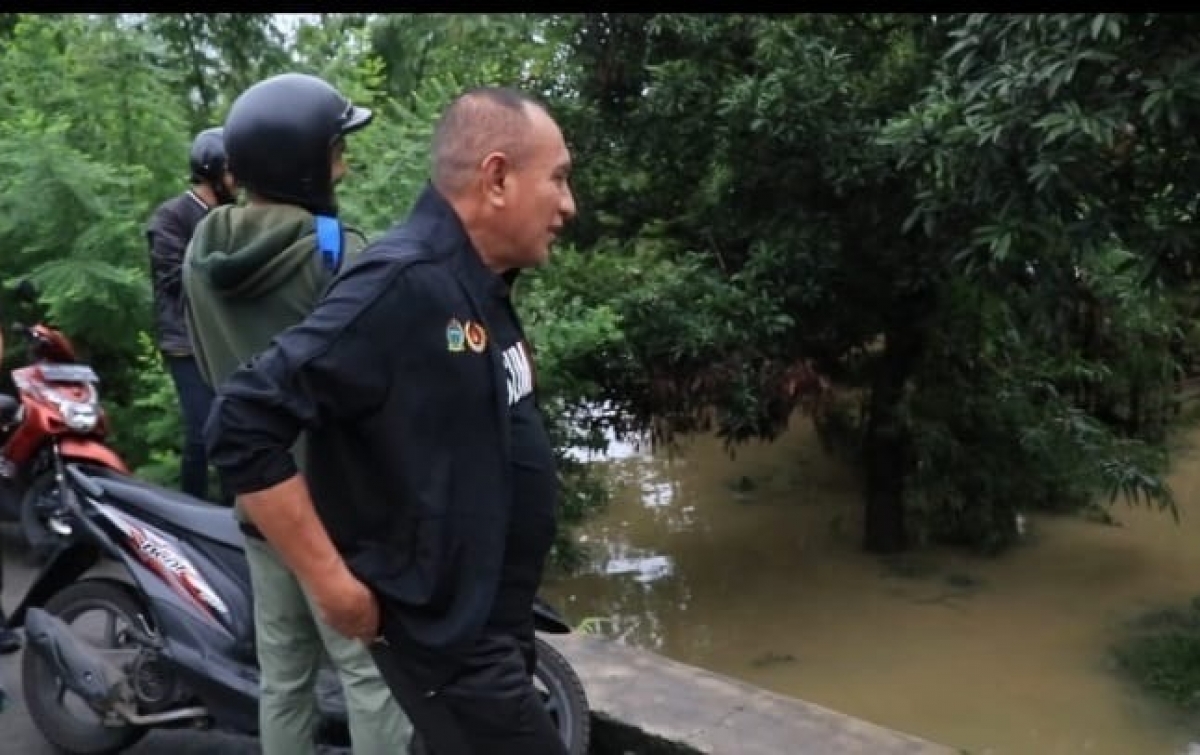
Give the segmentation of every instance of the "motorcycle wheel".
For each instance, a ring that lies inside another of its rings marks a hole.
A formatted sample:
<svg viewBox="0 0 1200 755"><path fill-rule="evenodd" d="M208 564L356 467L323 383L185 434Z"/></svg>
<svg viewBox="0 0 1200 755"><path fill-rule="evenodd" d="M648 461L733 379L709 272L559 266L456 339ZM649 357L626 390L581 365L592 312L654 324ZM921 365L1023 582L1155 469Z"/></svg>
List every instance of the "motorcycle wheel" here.
<svg viewBox="0 0 1200 755"><path fill-rule="evenodd" d="M75 755L109 755L124 751L146 735L148 729L129 725L113 726L105 724L87 704L66 689L51 667L29 648L23 654L21 672L23 693L30 716L42 736L61 751ZM45 604L44 609L69 625L85 613L100 611L108 614L105 628L114 644L110 649L136 649L135 641L121 632L118 625L139 627L139 618L149 615L127 588L111 580L89 579L71 585L55 595ZM68 700L74 704L74 710L67 709ZM89 637L80 636L81 641L94 641Z"/></svg>
<svg viewBox="0 0 1200 755"><path fill-rule="evenodd" d="M570 755L587 755L590 741L590 709L582 682L565 657L546 641L536 636L536 665L534 675L534 683ZM410 750L411 755L437 755L427 749L419 734L414 734Z"/></svg>
<svg viewBox="0 0 1200 755"><path fill-rule="evenodd" d="M591 724L590 709L582 682L573 668L562 654L550 644L539 637L535 639L537 649L535 675L535 683L543 697L543 701L571 755L587 755L590 739L590 728Z"/></svg>

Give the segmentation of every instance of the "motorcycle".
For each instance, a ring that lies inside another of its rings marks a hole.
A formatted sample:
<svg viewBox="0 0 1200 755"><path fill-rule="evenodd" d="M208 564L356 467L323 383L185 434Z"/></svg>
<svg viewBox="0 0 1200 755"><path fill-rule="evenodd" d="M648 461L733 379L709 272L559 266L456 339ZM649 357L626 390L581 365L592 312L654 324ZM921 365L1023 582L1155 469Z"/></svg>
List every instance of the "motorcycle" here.
<svg viewBox="0 0 1200 755"><path fill-rule="evenodd" d="M0 395L0 519L19 522L36 561L43 562L55 548L58 538L70 534L68 525L63 520L63 464L67 461L89 462L120 472L129 471L120 456L106 444L108 422L99 400L98 377L90 365L79 364L75 347L66 335L44 323L29 325L14 324L11 329L26 340L29 363L12 371L11 376L18 396ZM27 300L36 299L36 290L27 279L17 286L17 294Z"/></svg>
<svg viewBox="0 0 1200 755"><path fill-rule="evenodd" d="M100 755L123 751L155 727L196 727L254 735L257 730L258 673L255 658L251 588L242 535L229 509L95 465L68 462L63 464L67 507L73 531L38 575L9 622L25 628L27 648L22 661L21 682L29 714L43 736L61 750L76 755ZM590 733L590 712L582 683L570 664L553 646L537 636L535 684L571 755L586 755ZM321 712L320 745L349 746L344 700L335 672L324 667L318 686L318 706ZM536 630L563 634L571 629L540 599L534 607ZM100 640L91 641L73 623L90 610L108 614ZM126 579L85 575L105 557L121 565ZM81 698L83 716L67 708L70 699ZM420 742L413 742L412 753L423 752Z"/></svg>

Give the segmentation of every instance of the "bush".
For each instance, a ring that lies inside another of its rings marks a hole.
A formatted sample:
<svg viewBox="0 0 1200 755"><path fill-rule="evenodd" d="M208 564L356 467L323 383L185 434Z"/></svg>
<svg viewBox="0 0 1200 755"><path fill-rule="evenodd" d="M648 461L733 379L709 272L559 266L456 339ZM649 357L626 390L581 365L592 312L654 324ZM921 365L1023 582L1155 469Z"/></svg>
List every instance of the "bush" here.
<svg viewBox="0 0 1200 755"><path fill-rule="evenodd" d="M1142 687L1186 712L1200 712L1200 597L1196 597L1188 606L1155 611L1139 619L1124 638L1117 643L1114 652L1119 668Z"/></svg>

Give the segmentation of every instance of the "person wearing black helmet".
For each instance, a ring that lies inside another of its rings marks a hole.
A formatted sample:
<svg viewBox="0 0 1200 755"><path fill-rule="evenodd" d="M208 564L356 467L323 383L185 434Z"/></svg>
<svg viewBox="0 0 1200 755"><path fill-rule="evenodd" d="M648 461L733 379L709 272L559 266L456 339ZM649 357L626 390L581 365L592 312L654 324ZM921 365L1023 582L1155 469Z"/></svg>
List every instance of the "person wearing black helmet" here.
<svg viewBox="0 0 1200 755"><path fill-rule="evenodd" d="M347 170L344 157L347 136L371 123L372 111L356 106L326 81L310 75L290 73L267 78L242 92L232 105L223 128L230 169L246 193L246 205L217 208L200 224L186 254L184 272L189 331L200 370L210 385L218 385L238 366L266 347L275 335L307 316L337 272L366 245L362 234L341 224L334 189ZM245 533L255 606L256 649L261 673L259 710L260 742L265 755L295 755L315 752L313 738L318 719L314 689L317 672L327 652L339 674L345 695L353 751L358 755L389 755L402 752L412 729L364 645L341 635L319 620L297 580L235 504L235 513Z"/></svg>
<svg viewBox="0 0 1200 755"><path fill-rule="evenodd" d="M198 223L214 207L235 201L235 186L226 168L226 158L221 127L204 129L193 139L189 157L191 185L188 190L162 203L155 209L146 229L149 252L158 347L176 390L184 423L184 440L181 456L181 488L186 494L207 499L208 491L208 464L204 449L202 430L212 401L212 390L199 376L187 333L183 307L181 268L186 248Z"/></svg>

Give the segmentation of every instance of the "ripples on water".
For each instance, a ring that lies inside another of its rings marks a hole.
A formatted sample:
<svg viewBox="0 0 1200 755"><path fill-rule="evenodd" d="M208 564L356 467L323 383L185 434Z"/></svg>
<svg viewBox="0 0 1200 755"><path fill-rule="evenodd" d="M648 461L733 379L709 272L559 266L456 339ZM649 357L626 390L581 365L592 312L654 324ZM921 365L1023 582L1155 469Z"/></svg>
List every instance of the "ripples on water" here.
<svg viewBox="0 0 1200 755"><path fill-rule="evenodd" d="M1187 744L1199 727L1168 712L1115 675L1109 650L1122 625L1149 608L1186 602L1200 592L1200 525L1188 515L1187 504L1200 496L1200 457L1181 458L1171 481L1182 509L1183 524L1146 510L1113 509L1122 526L1109 527L1064 517L1027 516L1021 523L1028 533L1025 546L996 559L975 558L956 552L926 551L883 562L859 550L860 492L852 473L823 454L808 423L798 421L778 442L744 447L731 459L714 438L693 439L671 456L617 441L596 462L607 466L617 492L611 506L580 533L593 555L583 574L549 580L545 593L590 630L764 687L982 755L1152 755L1200 755L1200 746Z"/></svg>

